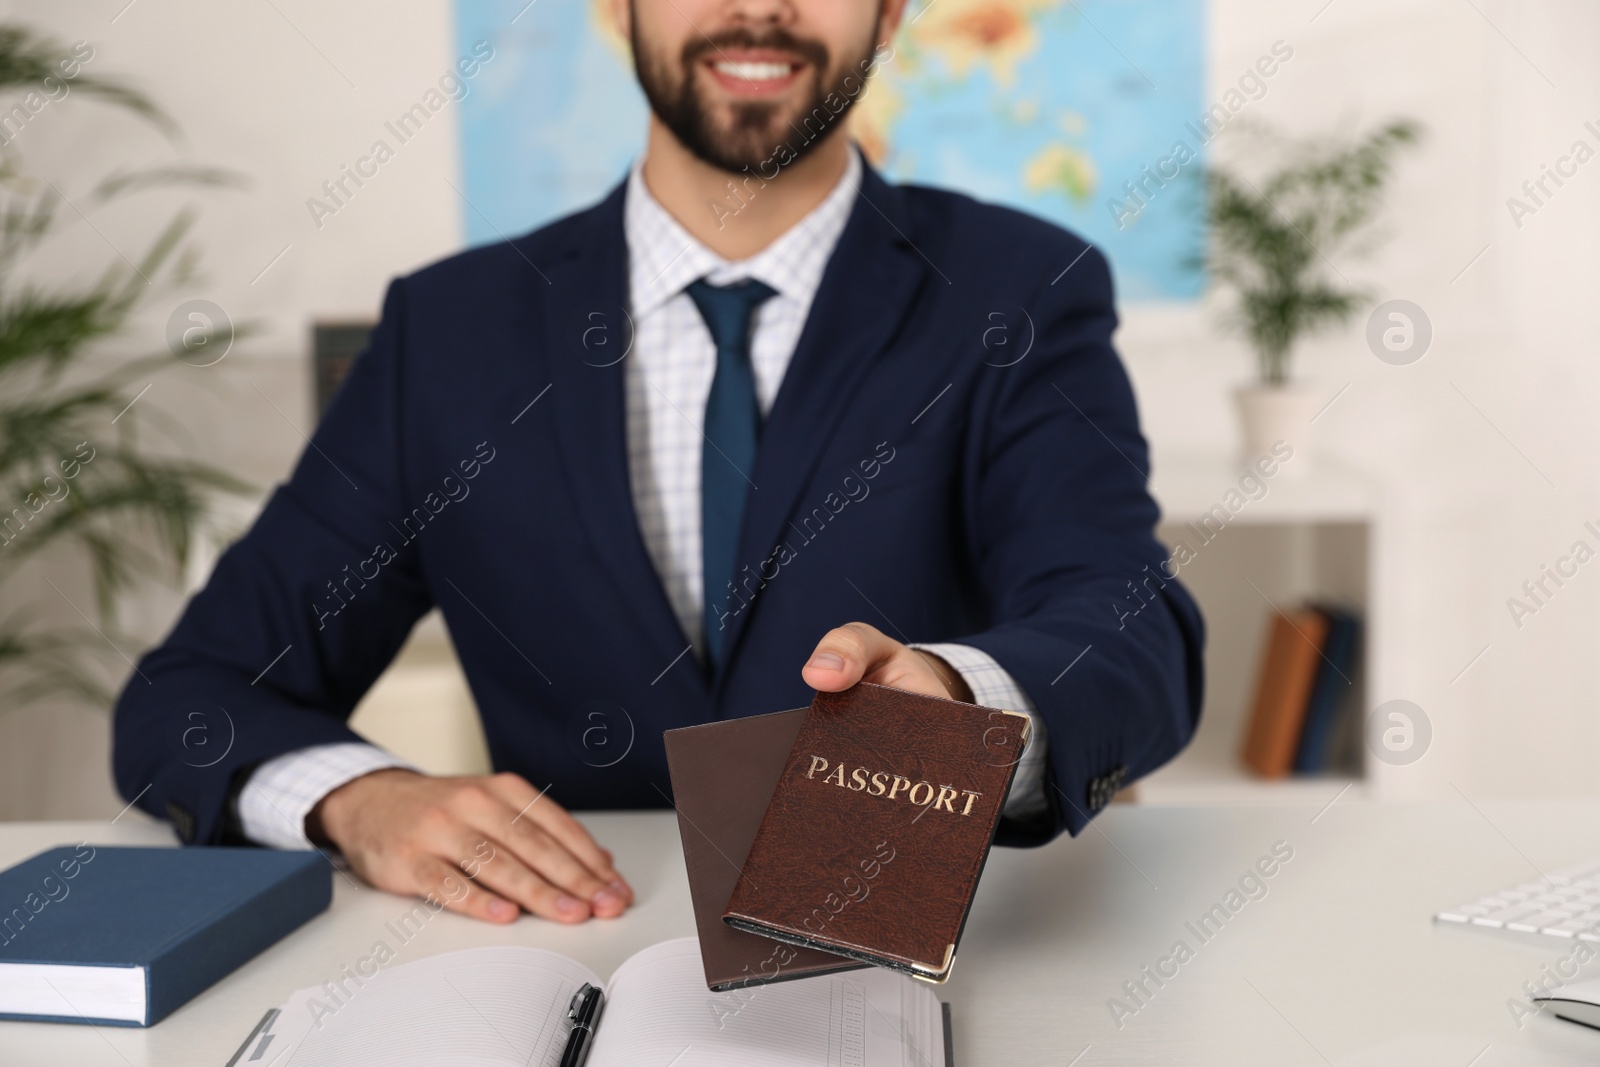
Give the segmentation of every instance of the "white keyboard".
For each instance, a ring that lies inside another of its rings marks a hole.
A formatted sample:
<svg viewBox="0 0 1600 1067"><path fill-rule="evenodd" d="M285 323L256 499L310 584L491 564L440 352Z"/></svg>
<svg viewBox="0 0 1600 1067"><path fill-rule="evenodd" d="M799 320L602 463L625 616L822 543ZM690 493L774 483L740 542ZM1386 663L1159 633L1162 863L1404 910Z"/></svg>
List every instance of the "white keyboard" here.
<svg viewBox="0 0 1600 1067"><path fill-rule="evenodd" d="M1436 914L1434 921L1559 938L1600 942L1600 858L1535 881L1531 881Z"/></svg>

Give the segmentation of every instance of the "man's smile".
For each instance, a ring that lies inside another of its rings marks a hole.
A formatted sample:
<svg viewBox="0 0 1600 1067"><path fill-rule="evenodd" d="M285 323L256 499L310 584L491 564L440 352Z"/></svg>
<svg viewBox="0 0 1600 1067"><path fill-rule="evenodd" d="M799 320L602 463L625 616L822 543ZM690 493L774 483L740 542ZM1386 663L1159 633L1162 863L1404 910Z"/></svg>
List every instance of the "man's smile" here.
<svg viewBox="0 0 1600 1067"><path fill-rule="evenodd" d="M809 64L792 53L769 49L722 49L704 61L704 65L716 82L730 94L746 98L766 98L780 95L792 86Z"/></svg>

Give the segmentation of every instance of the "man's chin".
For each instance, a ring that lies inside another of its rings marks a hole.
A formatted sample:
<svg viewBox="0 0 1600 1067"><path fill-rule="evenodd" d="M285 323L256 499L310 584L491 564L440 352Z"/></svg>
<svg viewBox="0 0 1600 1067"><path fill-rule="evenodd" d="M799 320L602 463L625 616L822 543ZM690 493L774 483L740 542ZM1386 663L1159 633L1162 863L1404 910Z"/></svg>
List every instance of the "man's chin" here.
<svg viewBox="0 0 1600 1067"><path fill-rule="evenodd" d="M657 116L686 148L702 162L732 174L761 172L770 179L775 168L788 166L804 156L840 124L835 120L821 126L813 116L819 111L828 114L814 95L800 92L770 101L730 100L720 94L701 88L693 92L679 92L668 109L657 109Z"/></svg>
<svg viewBox="0 0 1600 1067"><path fill-rule="evenodd" d="M719 125L703 143L701 156L706 162L733 172L749 171L792 163L820 138L815 130L805 135L796 134L796 127L786 114L768 119L757 129L731 122Z"/></svg>
<svg viewBox="0 0 1600 1067"><path fill-rule="evenodd" d="M709 136L686 142L686 147L701 161L715 168L735 174L755 171L764 166L770 166L778 145L782 142L781 136L771 141L761 137L740 136L731 138L726 136Z"/></svg>

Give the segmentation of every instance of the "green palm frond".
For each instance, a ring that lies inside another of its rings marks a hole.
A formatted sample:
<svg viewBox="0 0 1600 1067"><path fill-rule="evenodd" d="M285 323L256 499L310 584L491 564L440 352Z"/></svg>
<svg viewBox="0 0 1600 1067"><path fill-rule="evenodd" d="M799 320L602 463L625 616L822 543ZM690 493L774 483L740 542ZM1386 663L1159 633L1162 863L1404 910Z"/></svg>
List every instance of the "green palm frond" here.
<svg viewBox="0 0 1600 1067"><path fill-rule="evenodd" d="M171 136L176 136L177 128L170 118L144 94L122 83L81 72L83 57L67 47L22 25L0 23L0 89L21 88L48 92L52 86L65 82L70 91L87 93L138 115ZM64 77L64 62L79 72L69 78Z"/></svg>
<svg viewBox="0 0 1600 1067"><path fill-rule="evenodd" d="M1422 128L1408 119L1389 122L1348 144L1318 141L1293 143L1270 137L1286 161L1257 183L1230 169L1215 167L1207 174L1207 208L1210 242L1204 261L1214 281L1234 293L1235 303L1225 322L1246 337L1257 355L1262 381L1279 385L1288 379L1288 359L1298 339L1348 320L1369 297L1366 291L1345 281L1330 257L1365 249L1358 243L1377 214L1399 149L1419 141Z"/></svg>
<svg viewBox="0 0 1600 1067"><path fill-rule="evenodd" d="M245 492L249 487L215 466L153 452L140 440L143 428L162 428L159 415L132 407L134 382L178 365L169 355L126 358L108 371L90 371L86 353L129 339L131 317L149 297L190 279L196 259L188 241L195 215L180 209L137 256L111 258L96 278L46 287L22 269L29 256L86 211L157 189L238 186L239 176L215 167L179 164L118 171L98 182L82 197L62 191L62 182L29 178L13 145L0 151L0 600L9 611L0 621L0 708L52 697L108 705L111 683L128 668L121 648L133 646L114 626L117 598L155 576L180 577L216 494ZM41 604L17 608L5 585L30 561L61 547L83 566L93 585L96 614L82 626L56 627L41 622ZM60 74L72 51L17 25L0 25L0 88L38 85ZM177 130L150 99L123 84L84 73L80 66L69 89L92 94L174 134Z"/></svg>
<svg viewBox="0 0 1600 1067"><path fill-rule="evenodd" d="M244 184L242 177L235 172L221 168L201 166L180 166L175 165L116 172L96 185L91 195L97 202L106 202L128 193L182 186L201 186L241 188Z"/></svg>
<svg viewBox="0 0 1600 1067"><path fill-rule="evenodd" d="M64 698L93 706L105 706L113 697L110 685L101 679L106 670L99 649L116 658L108 637L88 628L44 627L25 615L0 621L0 707L13 708L50 698Z"/></svg>

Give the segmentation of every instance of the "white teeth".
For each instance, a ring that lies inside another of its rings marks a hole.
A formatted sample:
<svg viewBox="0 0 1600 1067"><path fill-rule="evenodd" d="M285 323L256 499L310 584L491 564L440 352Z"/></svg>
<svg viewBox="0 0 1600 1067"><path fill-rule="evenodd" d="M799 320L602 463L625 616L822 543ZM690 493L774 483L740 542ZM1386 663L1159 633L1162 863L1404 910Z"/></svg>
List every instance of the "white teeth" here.
<svg viewBox="0 0 1600 1067"><path fill-rule="evenodd" d="M792 65L784 63L762 62L741 62L723 61L715 64L717 70L726 75L753 82L779 79L788 76L792 70Z"/></svg>

